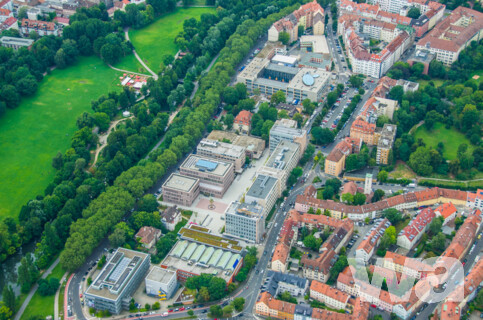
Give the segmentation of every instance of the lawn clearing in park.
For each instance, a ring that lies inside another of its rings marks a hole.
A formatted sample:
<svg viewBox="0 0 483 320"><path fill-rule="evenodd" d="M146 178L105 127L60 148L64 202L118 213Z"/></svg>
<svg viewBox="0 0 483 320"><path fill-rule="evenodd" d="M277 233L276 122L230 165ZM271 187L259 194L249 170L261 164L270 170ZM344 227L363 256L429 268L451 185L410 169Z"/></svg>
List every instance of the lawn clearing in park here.
<svg viewBox="0 0 483 320"><path fill-rule="evenodd" d="M215 13L215 8L178 8L173 12L162 16L158 20L143 28L135 30L131 28L129 31L129 39L134 46L136 51L146 64L155 72L159 71L163 56L167 54L172 55L176 54L178 49L174 42L175 37L183 30L183 24L184 20L192 18L199 20L203 13Z"/></svg>
<svg viewBox="0 0 483 320"><path fill-rule="evenodd" d="M31 318L34 316L40 316L41 318L45 318L50 315L54 317L54 310L55 294L50 296L41 296L37 290L28 305L21 317L21 320L25 319L26 320ZM52 278L56 278L60 281L65 272L59 263L52 271L50 275L45 279L49 280ZM64 307L63 305L59 305L59 309Z"/></svg>
<svg viewBox="0 0 483 320"><path fill-rule="evenodd" d="M421 88L423 88L427 85L428 85L431 80L436 88L442 86L444 82L444 80L440 79L432 79L430 80L419 80L417 81L420 85Z"/></svg>
<svg viewBox="0 0 483 320"><path fill-rule="evenodd" d="M9 216L16 218L22 205L39 194L43 194L46 187L53 179L55 171L51 165L52 159L59 151L63 153L70 147L72 135L76 130L76 119L84 111L92 112L91 101L115 89L120 90L119 76L123 73L111 69L102 62L98 57L81 57L76 65L70 66L62 70L54 70L51 75L46 76L39 85L39 89L33 97L23 99L21 104L16 110L9 110L0 120L0 182L0 219Z"/></svg>
<svg viewBox="0 0 483 320"><path fill-rule="evenodd" d="M413 135L415 139L422 138L428 147L430 146L436 149L439 142L442 142L444 145L444 150L443 154L446 159L451 160L455 159L457 155L457 150L460 144L465 143L468 145L468 149L471 154L474 148L464 134L461 133L454 128L446 129L444 124L437 122L431 131L428 131L424 125L417 128Z"/></svg>
<svg viewBox="0 0 483 320"><path fill-rule="evenodd" d="M150 75L136 58L134 54L129 54L121 59L121 61L112 66L119 69L120 69L129 71L137 73L141 73L143 74Z"/></svg>

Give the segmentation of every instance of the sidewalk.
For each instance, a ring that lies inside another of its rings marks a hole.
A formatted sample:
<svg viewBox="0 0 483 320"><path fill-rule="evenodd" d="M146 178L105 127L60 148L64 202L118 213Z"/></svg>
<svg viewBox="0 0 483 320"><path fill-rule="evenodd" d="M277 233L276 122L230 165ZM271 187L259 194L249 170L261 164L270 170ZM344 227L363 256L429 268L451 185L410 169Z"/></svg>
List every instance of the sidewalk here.
<svg viewBox="0 0 483 320"><path fill-rule="evenodd" d="M58 306L59 297L61 289L61 286L60 286L55 295L54 310L54 320L58 320L59 318L59 304ZM61 285L64 282L68 274L68 272L66 272L62 277L60 281Z"/></svg>

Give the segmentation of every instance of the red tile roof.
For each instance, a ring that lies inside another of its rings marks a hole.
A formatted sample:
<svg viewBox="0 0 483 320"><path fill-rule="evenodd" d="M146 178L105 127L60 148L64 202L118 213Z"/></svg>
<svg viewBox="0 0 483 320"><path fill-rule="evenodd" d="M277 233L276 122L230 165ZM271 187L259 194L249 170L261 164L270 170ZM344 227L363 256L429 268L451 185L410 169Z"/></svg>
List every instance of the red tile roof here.
<svg viewBox="0 0 483 320"><path fill-rule="evenodd" d="M248 126L250 126L252 114L251 112L246 110L241 110L243 111L240 111L234 120L235 124L240 124Z"/></svg>

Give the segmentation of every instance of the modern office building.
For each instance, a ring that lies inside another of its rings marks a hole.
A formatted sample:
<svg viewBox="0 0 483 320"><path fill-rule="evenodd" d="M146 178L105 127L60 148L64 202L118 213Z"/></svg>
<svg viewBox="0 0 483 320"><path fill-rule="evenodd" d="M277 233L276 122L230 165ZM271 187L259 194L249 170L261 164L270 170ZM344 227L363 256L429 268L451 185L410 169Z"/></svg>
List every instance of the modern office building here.
<svg viewBox="0 0 483 320"><path fill-rule="evenodd" d="M190 155L183 163L180 167L180 173L183 175L198 179L200 180L200 192L211 196L221 198L230 186L235 176L234 170L234 166L232 162L222 161L196 155Z"/></svg>
<svg viewBox="0 0 483 320"><path fill-rule="evenodd" d="M165 182L162 187L163 197L163 201L168 202L174 203L186 206L190 206L200 193L200 179L173 173Z"/></svg>
<svg viewBox="0 0 483 320"><path fill-rule="evenodd" d="M265 218L263 215L263 208L259 205L255 203L243 203L236 201L231 203L225 212L225 234L228 236L242 239L249 242L258 243L262 240L265 232Z"/></svg>
<svg viewBox="0 0 483 320"><path fill-rule="evenodd" d="M256 179L253 183L250 188L245 195L245 202L250 203L256 203L262 207L263 207L263 216L266 217L272 208L276 201L279 196L278 192L279 188L279 179L270 176L262 175L258 175Z"/></svg>
<svg viewBox="0 0 483 320"><path fill-rule="evenodd" d="M29 47L33 44L34 40L32 39L3 36L3 37L0 38L0 42L1 46L9 48L11 48L17 51L20 48L25 47Z"/></svg>
<svg viewBox="0 0 483 320"><path fill-rule="evenodd" d="M307 145L308 140L307 135L307 131L302 129L298 129L296 122L292 120L283 119L281 120L277 120L270 130L269 139L269 143L270 153L272 153L281 141L284 140L298 143L300 146L300 154L303 154Z"/></svg>
<svg viewBox="0 0 483 320"><path fill-rule="evenodd" d="M178 283L177 280L176 272L172 270L165 269L155 266L153 266L145 279L146 294L150 296L154 296L158 297L162 300L171 298L175 291Z"/></svg>
<svg viewBox="0 0 483 320"><path fill-rule="evenodd" d="M87 307L92 307L98 310L106 310L113 314L119 314L122 309L128 310L132 295L138 287L144 278L150 266L150 255L144 253L123 248L118 248L89 287L85 293L85 299Z"/></svg>
<svg viewBox="0 0 483 320"><path fill-rule="evenodd" d="M284 189L285 190L288 177L293 168L295 168L301 156L301 148L299 144L285 140L282 140L274 150L265 165L258 170L257 174L260 174L270 176L280 180L279 187L277 192L279 197L282 193Z"/></svg>
<svg viewBox="0 0 483 320"><path fill-rule="evenodd" d="M299 68L271 62L268 58L254 58L237 77L237 82L245 84L249 93L258 88L261 94L268 96L272 95L278 91L283 91L289 99L297 99L301 101L307 98L315 102L320 101L323 97L323 91L328 85L331 73L321 68L313 68L305 67Z"/></svg>
<svg viewBox="0 0 483 320"><path fill-rule="evenodd" d="M389 124L385 124L382 130L378 142L377 147L376 164L388 164L389 159L389 155L392 150L393 145L395 138L397 129L396 125Z"/></svg>
<svg viewBox="0 0 483 320"><path fill-rule="evenodd" d="M243 171L243 167L246 161L245 148L240 146L208 139L202 139L197 147L197 153L198 155L216 159L233 163L235 172L240 173Z"/></svg>

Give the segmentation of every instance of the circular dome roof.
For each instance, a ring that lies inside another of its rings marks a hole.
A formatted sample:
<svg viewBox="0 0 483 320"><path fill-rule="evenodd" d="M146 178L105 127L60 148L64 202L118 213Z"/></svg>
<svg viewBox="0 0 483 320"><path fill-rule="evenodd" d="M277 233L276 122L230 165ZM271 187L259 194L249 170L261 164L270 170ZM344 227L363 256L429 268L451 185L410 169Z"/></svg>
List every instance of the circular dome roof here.
<svg viewBox="0 0 483 320"><path fill-rule="evenodd" d="M313 76L309 73L304 74L302 80L304 84L308 86L312 86L313 85L315 81Z"/></svg>

